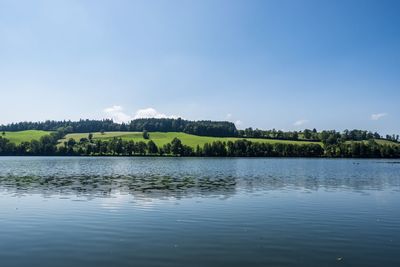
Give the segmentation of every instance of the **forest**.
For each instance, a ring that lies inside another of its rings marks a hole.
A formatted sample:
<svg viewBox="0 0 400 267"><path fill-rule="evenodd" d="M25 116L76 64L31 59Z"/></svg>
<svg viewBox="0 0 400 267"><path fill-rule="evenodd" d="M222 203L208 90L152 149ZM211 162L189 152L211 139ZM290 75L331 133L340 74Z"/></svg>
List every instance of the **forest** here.
<svg viewBox="0 0 400 267"><path fill-rule="evenodd" d="M239 135L234 124L235 123L223 121L194 121L184 120L180 118L176 119L171 119L163 118L159 119L151 118L146 119L137 119L133 120L129 123L116 123L112 120L107 119L103 120L90 120L68 121L55 121L33 122L27 122L13 123L0 126L0 131L13 131L36 130L55 131L60 128L64 128L69 132L79 133L96 132L124 131L141 132L145 130L151 132L157 131L160 132L182 132L202 136L229 137L233 137Z"/></svg>

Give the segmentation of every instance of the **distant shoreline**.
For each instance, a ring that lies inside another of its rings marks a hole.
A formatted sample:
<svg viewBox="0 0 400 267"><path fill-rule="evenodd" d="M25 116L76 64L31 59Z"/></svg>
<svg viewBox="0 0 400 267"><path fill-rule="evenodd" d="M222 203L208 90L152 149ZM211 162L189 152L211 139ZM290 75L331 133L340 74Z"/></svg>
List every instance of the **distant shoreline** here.
<svg viewBox="0 0 400 267"><path fill-rule="evenodd" d="M130 156L122 155L0 155L0 159L8 157L25 158L38 158L42 157L51 158L63 158L61 157L70 158L159 158L182 159L187 159L191 158L196 159L305 159L338 160L342 159L349 160L353 159L356 160L399 160L400 157L391 158L375 157L365 158L367 157L328 157L324 156L316 157L285 156L265 156L261 157L249 156L185 156L163 155L164 156L156 155L134 155ZM392 162L381 162L379 163L396 164L400 164L400 161Z"/></svg>
<svg viewBox="0 0 400 267"><path fill-rule="evenodd" d="M315 129L306 129L299 131L262 130L249 128L239 131L232 122L222 121L189 121L181 119L156 119L137 119L125 124L116 123L111 120L50 121L40 122L24 122L0 126L0 155L12 156L126 156L169 157L173 156L192 157L277 157L344 158L400 158L400 135L388 135L384 137L378 133L361 130L346 130L340 133L334 130L326 131L319 131Z"/></svg>

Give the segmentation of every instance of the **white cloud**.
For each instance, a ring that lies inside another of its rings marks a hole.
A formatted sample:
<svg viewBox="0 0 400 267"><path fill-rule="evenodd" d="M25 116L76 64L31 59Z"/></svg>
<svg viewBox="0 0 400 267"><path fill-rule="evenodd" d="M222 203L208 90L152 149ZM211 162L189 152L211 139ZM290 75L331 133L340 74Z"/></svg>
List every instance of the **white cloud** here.
<svg viewBox="0 0 400 267"><path fill-rule="evenodd" d="M376 114L372 114L371 116L371 120L378 120L388 115L387 113L378 113Z"/></svg>
<svg viewBox="0 0 400 267"><path fill-rule="evenodd" d="M130 115L124 112L124 110L122 106L114 105L114 106L104 109L104 113L106 114L108 118L113 119L116 123L128 122L134 119L143 118L177 118L180 116L172 115L167 115L159 112L153 108L149 108L141 109L137 110L133 116Z"/></svg>
<svg viewBox="0 0 400 267"><path fill-rule="evenodd" d="M235 126L238 127L242 125L242 121L238 120L235 121Z"/></svg>
<svg viewBox="0 0 400 267"><path fill-rule="evenodd" d="M299 120L293 123L295 124L292 125L297 126L301 126L308 123L309 121L310 120L302 119L300 120Z"/></svg>
<svg viewBox="0 0 400 267"><path fill-rule="evenodd" d="M130 115L129 115L123 112L123 108L120 106L119 106L116 105L109 108L104 109L104 111L108 116L108 117L112 119L116 122L118 123L127 122L133 119L132 118Z"/></svg>
<svg viewBox="0 0 400 267"><path fill-rule="evenodd" d="M232 114L230 113L229 112L226 116L226 117L228 120L232 118Z"/></svg>
<svg viewBox="0 0 400 267"><path fill-rule="evenodd" d="M180 116L172 115L167 115L159 112L153 108L144 108L146 109L141 109L137 110L134 116L134 119L143 118L177 118Z"/></svg>

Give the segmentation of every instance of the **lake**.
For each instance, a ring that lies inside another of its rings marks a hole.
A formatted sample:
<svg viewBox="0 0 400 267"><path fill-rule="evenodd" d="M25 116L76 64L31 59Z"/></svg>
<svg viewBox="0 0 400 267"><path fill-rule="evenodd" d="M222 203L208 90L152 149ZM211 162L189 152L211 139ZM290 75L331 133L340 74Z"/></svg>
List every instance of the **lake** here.
<svg viewBox="0 0 400 267"><path fill-rule="evenodd" d="M392 160L236 158L149 158L19 157L0 157L0 265L5 267L20 266L97 266L227 266L231 267L240 266L400 266L400 163Z"/></svg>

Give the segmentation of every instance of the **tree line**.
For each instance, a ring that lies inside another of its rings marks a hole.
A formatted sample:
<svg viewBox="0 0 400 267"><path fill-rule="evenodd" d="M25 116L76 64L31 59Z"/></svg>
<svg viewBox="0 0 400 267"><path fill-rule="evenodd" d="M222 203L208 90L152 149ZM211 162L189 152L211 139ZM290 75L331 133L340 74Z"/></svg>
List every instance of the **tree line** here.
<svg viewBox="0 0 400 267"><path fill-rule="evenodd" d="M42 122L25 122L13 123L6 125L0 125L0 131L12 131L35 130L54 131L60 128L66 129L70 132L79 133L97 132L118 131L133 131L138 132L147 131L152 132L156 131L161 132L181 132L203 136L226 137L232 137L237 136L237 130L234 123L225 121L194 121L184 120L180 118L175 119L163 118L158 119L154 118L149 118L147 119L135 119L128 123L117 123L112 120L107 119L103 120L90 120L68 121L52 121L50 120Z"/></svg>
<svg viewBox="0 0 400 267"><path fill-rule="evenodd" d="M192 121L184 120L180 118L176 119L160 118L162 119L151 118L146 119L140 119L132 120L129 124L129 131L143 131L145 130L151 132L159 131L160 132L183 132L185 133L203 136L224 137L233 137L237 136L237 130L235 124L231 122L223 121Z"/></svg>
<svg viewBox="0 0 400 267"><path fill-rule="evenodd" d="M59 144L59 141L66 133L65 129L60 129L56 132L42 137L38 140L34 140L17 144L11 142L6 138L0 136L0 155L13 155L80 156L172 156L225 157L332 157L383 158L400 158L400 145L379 144L373 140L366 141L356 141L322 146L317 143L302 144L282 143L271 143L255 142L244 139L226 142L218 141L207 143L202 146L198 145L195 149L182 143L180 139L175 138L169 143L159 146L152 140L142 141L124 140L120 138L114 138L109 140L93 139L92 133L78 141L71 138Z"/></svg>
<svg viewBox="0 0 400 267"><path fill-rule="evenodd" d="M251 127L243 130L238 130L238 136L245 138L262 138L269 139L290 140L297 141L295 140L318 141L329 144L335 144L347 141L358 141L374 139L384 139L395 142L399 142L399 135L391 135L381 136L379 133L356 129L352 130L344 130L343 132L339 132L334 130L326 130L318 132L315 128L311 130L310 129L306 129L302 131L284 131L272 129L273 130L268 130L252 129Z"/></svg>

